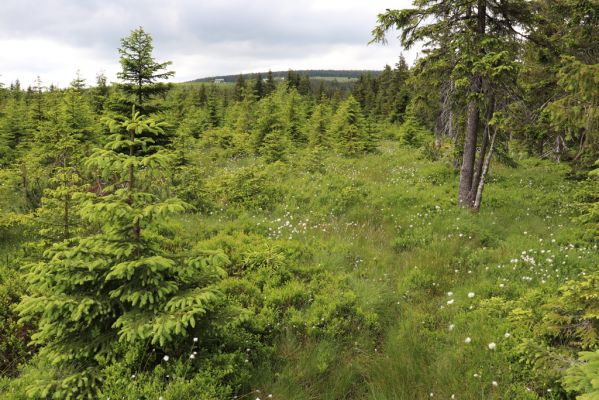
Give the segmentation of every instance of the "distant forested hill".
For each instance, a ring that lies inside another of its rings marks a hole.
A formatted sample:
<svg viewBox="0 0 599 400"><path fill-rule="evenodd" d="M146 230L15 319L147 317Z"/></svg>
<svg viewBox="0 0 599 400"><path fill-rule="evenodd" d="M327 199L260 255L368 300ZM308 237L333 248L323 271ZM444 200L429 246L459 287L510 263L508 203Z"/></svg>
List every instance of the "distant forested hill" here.
<svg viewBox="0 0 599 400"><path fill-rule="evenodd" d="M296 70L292 71L301 75L306 75L313 79L320 78L327 80L337 79L341 81L346 80L353 80L359 78L359 76L365 73L369 73L374 76L378 76L383 71L377 70ZM226 75L201 78L193 80L192 82L212 82L216 79L224 79L224 82L235 82L240 74L236 74L234 75ZM273 71L272 74L274 78L286 78L289 72L290 71ZM261 72L259 73L252 73L242 74L247 78L253 78L259 74L264 78L267 76L268 72Z"/></svg>

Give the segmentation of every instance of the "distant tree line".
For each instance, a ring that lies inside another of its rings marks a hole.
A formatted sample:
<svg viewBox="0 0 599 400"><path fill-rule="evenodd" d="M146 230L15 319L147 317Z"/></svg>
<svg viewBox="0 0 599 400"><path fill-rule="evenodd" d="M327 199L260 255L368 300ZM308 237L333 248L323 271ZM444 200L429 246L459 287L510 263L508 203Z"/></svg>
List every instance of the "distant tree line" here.
<svg viewBox="0 0 599 400"><path fill-rule="evenodd" d="M302 75L306 75L312 78L316 77L331 78L357 78L361 75L367 73L376 76L382 72L379 70L294 70L293 72ZM263 77L267 76L269 72L275 78L287 78L289 71L272 71L268 72L264 71L265 72L243 74L246 78L255 79L259 74ZM217 76L197 79L190 82L203 82L207 83L212 82L216 79L222 79L226 82L235 82L239 75L224 75L220 76Z"/></svg>

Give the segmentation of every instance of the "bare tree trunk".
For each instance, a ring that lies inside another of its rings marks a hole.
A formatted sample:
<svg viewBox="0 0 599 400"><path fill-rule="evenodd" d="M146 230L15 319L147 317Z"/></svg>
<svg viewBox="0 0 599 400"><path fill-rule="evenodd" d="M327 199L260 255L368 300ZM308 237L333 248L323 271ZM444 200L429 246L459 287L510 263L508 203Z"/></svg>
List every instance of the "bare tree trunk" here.
<svg viewBox="0 0 599 400"><path fill-rule="evenodd" d="M586 132L583 132L581 135L578 152L577 153L574 158L574 160L578 161L584 152L585 146L586 148L587 137ZM563 142L563 137L562 140Z"/></svg>
<svg viewBox="0 0 599 400"><path fill-rule="evenodd" d="M453 112L452 110L449 111L448 122L448 134L451 138L455 138L457 136L454 129Z"/></svg>
<svg viewBox="0 0 599 400"><path fill-rule="evenodd" d="M437 118L435 126L435 146L434 146L436 150L439 150L441 146L442 126L442 114L441 112Z"/></svg>
<svg viewBox="0 0 599 400"><path fill-rule="evenodd" d="M561 134L558 133L556 137L555 150L556 162L559 163L561 162L561 155L562 151L561 142Z"/></svg>
<svg viewBox="0 0 599 400"><path fill-rule="evenodd" d="M494 114L495 108L495 101L493 94L487 108L486 113L485 127L483 137L479 154L479 156L476 162L476 166L472 180L471 190L469 196L469 201L472 205L474 203L480 180L482 172L484 162L489 140L490 134L490 127L489 122Z"/></svg>
<svg viewBox="0 0 599 400"><path fill-rule="evenodd" d="M435 132L435 147L438 151L441 146L441 142L443 135L448 136L453 138L453 118L451 106L453 83L451 80L441 85L440 90L440 105L439 103L440 111L436 119Z"/></svg>
<svg viewBox="0 0 599 400"><path fill-rule="evenodd" d="M458 199L459 206L464 207L471 207L470 194L472 188L477 137L479 128L480 112L477 98L472 98L468 104L467 119L467 123L462 162L460 173L460 179ZM483 36L486 28L486 0L478 0L477 25L476 32L481 40ZM482 76L476 75L472 78L471 87L471 93L476 94L480 93L482 86Z"/></svg>
<svg viewBox="0 0 599 400"><path fill-rule="evenodd" d="M473 204L473 208L475 211L479 211L482 199L482 196L486 178L489 168L493 152L495 139L498 131L494 130L490 141L488 153L486 154L481 175L480 180L477 187L476 194Z"/></svg>
<svg viewBox="0 0 599 400"><path fill-rule="evenodd" d="M478 186L481 176L486 153L489 140L489 128L490 127L486 126L484 132L480 150L478 158L476 161L476 166L473 173L471 189L469 195L469 202L473 203L475 198Z"/></svg>
<svg viewBox="0 0 599 400"><path fill-rule="evenodd" d="M479 124L479 108L476 99L472 99L468 105L468 112L466 132L460 174L459 195L458 202L461 207L467 207L470 205L469 196L472 186L477 139ZM481 77L478 76L473 79L472 90L475 94L480 91L481 81Z"/></svg>
<svg viewBox="0 0 599 400"><path fill-rule="evenodd" d="M23 186L25 196L29 201L28 187L29 183L27 169L26 165L23 162L20 167L21 171L22 186Z"/></svg>

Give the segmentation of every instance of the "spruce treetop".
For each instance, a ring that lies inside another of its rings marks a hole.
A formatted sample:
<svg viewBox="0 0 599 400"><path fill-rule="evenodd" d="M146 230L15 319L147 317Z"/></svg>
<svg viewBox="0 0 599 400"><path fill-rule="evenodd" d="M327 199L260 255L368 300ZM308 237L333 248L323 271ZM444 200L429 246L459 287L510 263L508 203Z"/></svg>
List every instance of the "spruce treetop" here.
<svg viewBox="0 0 599 400"><path fill-rule="evenodd" d="M145 32L143 28L140 27L131 31L131 33L128 37L121 39L121 46L118 50L120 55L120 63L122 67L122 71L117 74L117 77L125 82L122 86L123 90L128 94L134 96L134 103L140 111L145 111L144 105L152 96L163 93L169 88L159 81L173 77L175 72L166 70L173 63L169 61L160 63L155 60L153 56L153 41L151 35Z"/></svg>

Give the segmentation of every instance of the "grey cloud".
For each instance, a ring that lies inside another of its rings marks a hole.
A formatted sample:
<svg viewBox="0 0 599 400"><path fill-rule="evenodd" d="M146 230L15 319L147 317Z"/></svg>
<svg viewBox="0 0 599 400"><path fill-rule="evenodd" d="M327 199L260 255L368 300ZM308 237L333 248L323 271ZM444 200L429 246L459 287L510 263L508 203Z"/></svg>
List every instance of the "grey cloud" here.
<svg viewBox="0 0 599 400"><path fill-rule="evenodd" d="M116 62L120 38L126 36L131 28L142 26L153 35L158 56L168 58L174 55L210 54L215 57L228 57L241 60L272 59L300 58L328 51L339 46L366 46L372 28L376 21L376 12L395 6L399 7L409 5L409 0L390 0L385 4L377 6L367 0L296 0L292 1L258 0L251 1L235 0L119 0L4 0L0 20L0 39L47 39L78 48L92 49L99 57L112 63ZM324 11L321 5L331 1L339 6Z"/></svg>

